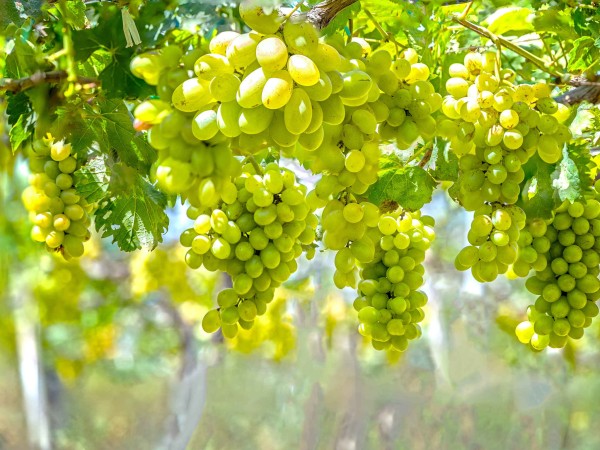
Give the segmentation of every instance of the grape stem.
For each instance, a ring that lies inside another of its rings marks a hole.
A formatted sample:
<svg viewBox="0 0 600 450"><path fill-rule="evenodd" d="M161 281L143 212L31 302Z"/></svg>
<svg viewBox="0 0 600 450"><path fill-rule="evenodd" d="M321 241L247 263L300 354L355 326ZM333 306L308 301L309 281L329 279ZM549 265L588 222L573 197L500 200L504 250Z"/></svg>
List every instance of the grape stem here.
<svg viewBox="0 0 600 450"><path fill-rule="evenodd" d="M484 37L486 37L493 41L497 46L500 45L518 54L531 62L540 69L549 74L562 79L563 75L555 70L550 68L545 61L526 50L506 39L500 36L495 35L487 29L477 25L458 16L454 16L453 20L466 28L471 30Z"/></svg>
<svg viewBox="0 0 600 450"><path fill-rule="evenodd" d="M398 53L398 48L405 48L405 46L401 45L393 36L391 33L385 31L373 15L368 9L363 8L363 10L368 17L372 22L383 38L383 42L391 42L396 46L396 50Z"/></svg>
<svg viewBox="0 0 600 450"><path fill-rule="evenodd" d="M418 168L419 167L423 168L430 160L432 156L433 148L432 144L428 146L424 153L422 158L418 164Z"/></svg>
<svg viewBox="0 0 600 450"><path fill-rule="evenodd" d="M305 0L301 0L296 5L285 17L283 21L283 23L284 23L289 20L294 13L303 5L304 1Z"/></svg>
<svg viewBox="0 0 600 450"><path fill-rule="evenodd" d="M262 176L264 174L261 167L256 160L253 155L246 155L244 162L250 162L258 174Z"/></svg>
<svg viewBox="0 0 600 450"><path fill-rule="evenodd" d="M465 8L459 17L462 19L466 19L467 16L473 4L473 1L469 1Z"/></svg>
<svg viewBox="0 0 600 450"><path fill-rule="evenodd" d="M347 7L357 2L359 0L325 0L311 8L306 14L307 20L319 29L325 28L335 17L340 12Z"/></svg>
<svg viewBox="0 0 600 450"><path fill-rule="evenodd" d="M44 83L58 83L68 79L69 76L67 72L63 70L44 72L39 71L29 76L18 79L4 78L0 78L0 93L7 92L18 93ZM101 83L97 79L85 77L77 77L76 82L87 87L96 87Z"/></svg>

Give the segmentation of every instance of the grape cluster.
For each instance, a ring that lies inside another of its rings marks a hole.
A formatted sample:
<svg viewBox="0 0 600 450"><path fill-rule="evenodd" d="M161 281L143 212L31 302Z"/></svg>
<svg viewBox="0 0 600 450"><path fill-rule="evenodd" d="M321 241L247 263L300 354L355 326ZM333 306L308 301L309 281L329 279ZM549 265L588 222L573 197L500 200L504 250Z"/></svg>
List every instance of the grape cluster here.
<svg viewBox="0 0 600 450"><path fill-rule="evenodd" d="M23 204L29 212L33 226L31 232L32 239L37 242L44 243L49 251L60 252L65 259L82 256L84 252L84 242L91 238L89 229L91 222L89 215L93 207L83 198L78 195L73 185L73 173L79 168L80 164L72 153L71 145L62 141L56 141L49 135L45 138L34 141L29 158L29 166L32 173L29 178L30 185L22 192Z"/></svg>
<svg viewBox="0 0 600 450"><path fill-rule="evenodd" d="M334 89L326 105L336 104L336 114L329 114L330 106L323 108L323 130L318 140L299 140L294 155L314 172L330 174L334 177L324 177L319 183L317 193L323 199L334 196L345 189L356 195L362 194L376 181L380 155L379 146L381 142L394 140L399 148L406 149L421 136L428 138L435 136L436 122L431 116L441 105L442 98L428 81L429 69L425 64L419 63L417 53L412 49L407 49L398 58L393 58L387 50L379 49L373 52L366 41L356 39L346 44L341 40L329 37L325 42L341 55L341 71L335 77L342 79L341 91ZM362 94L358 95L353 84L361 82Z"/></svg>
<svg viewBox="0 0 600 450"><path fill-rule="evenodd" d="M273 299L275 288L288 279L297 269L296 258L302 254L304 245L310 245L314 242L317 219L306 202L306 188L296 182L294 173L271 162L264 169L264 174L258 173L252 165L244 166L240 177L236 178L233 189L221 193L222 203L216 208L189 207L188 214L194 221L194 226L182 233L180 241L184 247L191 247L186 256L187 265L195 269L201 266L210 271L223 271L229 274L232 280L232 287L222 290L217 297L218 308L208 312L203 321L203 328L208 332L214 332L220 327L225 337L232 338L238 333L238 326L249 329L257 315L265 314L267 304Z"/></svg>
<svg viewBox="0 0 600 450"><path fill-rule="evenodd" d="M336 251L335 262L334 283L338 288L349 287L356 288L357 278L357 271L356 262L367 263L372 262L375 252L375 243L369 236L368 231L377 227L380 216L379 208L370 202L357 202L355 198L349 197L346 204L340 200L331 200L324 209L322 213L322 226L324 231L322 241L326 248Z"/></svg>
<svg viewBox="0 0 600 450"><path fill-rule="evenodd" d="M561 157L563 144L572 137L568 127L561 123L569 117L569 111L566 106L557 104L550 96L551 88L545 83L513 85L514 72L502 69L496 76L497 62L495 53L470 53L465 56L464 64L452 64L449 69L451 77L446 84L447 95L443 100L441 109L446 117L439 120L438 127L439 134L449 139L453 150L459 155L460 172L457 184L458 198L466 210L476 210L486 202L499 202L505 204L515 204L520 192L519 184L525 179L521 166L536 153L547 163L556 163Z"/></svg>
<svg viewBox="0 0 600 450"><path fill-rule="evenodd" d="M539 351L546 347L561 348L565 346L569 338L578 339L584 335L584 328L589 327L599 312L596 302L600 297L600 282L598 278L600 271L600 190L598 185L595 190L587 196L587 200L570 203L566 201L556 210L552 223L547 226L543 235L550 243L549 248L544 254L548 265L527 279L526 286L531 293L539 296L534 304L528 307L528 319L517 326L516 335L520 341Z"/></svg>
<svg viewBox="0 0 600 450"><path fill-rule="evenodd" d="M425 252L429 247L435 235L433 230L434 220L428 216L422 216L420 212L403 212L399 210L394 212L381 214L376 227L370 229L368 234L374 245L374 255L368 263L363 264L358 285L359 296L354 302L354 308L358 311L359 331L363 336L370 338L374 348L379 350L390 349L403 352L408 347L408 341L419 337L422 333L419 324L424 318L423 308L427 302L427 295L419 290L423 282Z"/></svg>
<svg viewBox="0 0 600 450"><path fill-rule="evenodd" d="M518 245L517 258L510 268L508 273L512 277L526 277L532 268L536 271L543 271L546 267L548 262L545 255L550 249L551 243L547 236L545 236L549 222L539 218L528 219L525 228L521 230L517 244Z"/></svg>
<svg viewBox="0 0 600 450"><path fill-rule="evenodd" d="M461 250L455 259L455 268L462 271L470 268L475 279L481 282L490 282L496 279L499 274L506 273L510 265L517 261L518 251L518 242L521 230L525 227L526 216L522 209L516 206L504 206L495 204L493 205L486 205L477 211L472 221L468 236L469 245Z"/></svg>
<svg viewBox="0 0 600 450"><path fill-rule="evenodd" d="M160 99L150 99L143 102L134 109L135 125L138 129L148 129L148 141L158 152L158 158L151 170L160 189L169 194L181 194L198 206L214 206L221 200L220 196L221 192L233 189L231 178L239 174L240 164L233 154L229 143L224 136L200 139L195 134L196 123L192 121L190 115L173 108L170 102L171 94L167 95L168 91L167 87L173 91L179 84L182 76L187 80L187 67L193 67L196 58L203 53L202 48L191 50L185 54L177 46L167 46L159 53L148 53L137 56L132 62L132 72L152 84L158 83L157 89ZM174 74L163 87L157 80L163 80L169 74Z"/></svg>

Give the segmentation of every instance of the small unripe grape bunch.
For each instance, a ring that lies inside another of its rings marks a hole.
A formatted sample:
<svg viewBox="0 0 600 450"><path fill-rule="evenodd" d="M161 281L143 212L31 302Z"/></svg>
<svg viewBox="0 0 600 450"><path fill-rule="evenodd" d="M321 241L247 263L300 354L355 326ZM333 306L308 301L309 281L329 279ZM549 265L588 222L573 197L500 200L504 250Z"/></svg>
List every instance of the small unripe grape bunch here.
<svg viewBox="0 0 600 450"><path fill-rule="evenodd" d="M425 318L423 308L428 300L426 294L419 290L423 283L425 253L435 236L433 218L421 215L420 211L412 212L398 210L380 215L377 226L368 230L367 237L376 245L372 261L362 264L358 286L358 295L353 305L357 312L360 324L358 329L360 334L370 339L373 347L378 350L405 351L409 341L418 338L421 334L420 322Z"/></svg>
<svg viewBox="0 0 600 450"><path fill-rule="evenodd" d="M71 145L62 141L57 141L49 134L45 139L34 140L29 157L29 165L31 172L29 179L29 186L22 192L22 200L25 207L29 212L30 219L33 224L31 236L35 242L45 243L47 251L60 253L65 259L82 256L84 252L84 242L90 239L90 231L91 219L89 215L93 210L93 205L88 204L86 200L77 193L74 184L73 174L81 165L72 151Z"/></svg>
<svg viewBox="0 0 600 450"><path fill-rule="evenodd" d="M314 242L317 219L306 202L306 188L297 182L294 173L271 162L264 167L264 173L258 173L252 165L245 165L240 176L235 179L234 190L221 194L222 202L214 208L200 208L192 206L188 210L188 216L194 220L194 226L182 233L180 240L183 246L190 248L186 255L186 264L195 269L201 266L210 271L224 271L232 278L232 288L223 290L217 297L218 308L210 311L203 320L203 328L209 333L221 328L225 337L232 338L237 334L239 327L250 328L256 316L265 313L267 304L272 300L276 288L286 281L297 268L296 259Z"/></svg>
<svg viewBox="0 0 600 450"><path fill-rule="evenodd" d="M566 201L556 210L552 223L548 225L544 235L550 243L546 256L548 265L542 270L538 270L526 280L526 288L539 298L528 308L528 319L517 326L516 331L517 338L523 343L528 344L536 351L541 351L546 347L563 348L569 339L579 339L583 336L585 328L589 327L599 311L596 303L600 297L600 282L598 278L600 271L600 196L595 189L587 194L585 200L572 203Z"/></svg>
<svg viewBox="0 0 600 450"><path fill-rule="evenodd" d="M323 237L322 241L325 248L336 251L335 262L334 283L338 288L349 287L356 288L357 278L357 261L361 263L368 263L372 261L375 255L375 244L368 234L368 230L377 228L380 214L377 206L369 202L359 202L353 196L349 195L340 199L330 200L323 209L322 218Z"/></svg>
<svg viewBox="0 0 600 450"><path fill-rule="evenodd" d="M525 214L520 207L496 205L487 205L476 212L471 225L468 235L469 246L462 249L455 258L455 268L462 271L470 269L475 279L481 282L490 282L496 279L499 274L506 273L510 265L516 261L518 248L517 244L521 230L525 227Z"/></svg>
<svg viewBox="0 0 600 450"><path fill-rule="evenodd" d="M437 122L431 115L441 108L442 98L429 81L430 73L429 67L419 61L418 54L414 49L408 48L398 57L394 58L384 49L377 50L370 55L366 62L367 73L371 75L381 91L379 98L369 104L381 123L379 131L383 140L394 140L400 149L407 149L420 137L426 140L432 139L436 134Z"/></svg>

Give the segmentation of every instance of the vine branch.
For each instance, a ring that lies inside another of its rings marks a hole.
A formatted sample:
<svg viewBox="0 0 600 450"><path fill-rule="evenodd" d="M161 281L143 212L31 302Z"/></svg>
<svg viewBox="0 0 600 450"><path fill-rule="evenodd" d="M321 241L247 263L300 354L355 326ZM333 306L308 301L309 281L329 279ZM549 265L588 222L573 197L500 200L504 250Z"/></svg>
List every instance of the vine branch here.
<svg viewBox="0 0 600 450"><path fill-rule="evenodd" d="M0 78L0 93L8 92L17 93L24 91L41 84L47 83L51 84L55 83L59 83L68 79L69 75L67 71L61 70L45 72L38 71L30 76L17 79L5 78ZM83 77L77 77L77 83L94 87L99 85L99 80L93 78Z"/></svg>
<svg viewBox="0 0 600 450"><path fill-rule="evenodd" d="M306 14L307 20L319 29L325 28L337 14L347 7L357 2L359 0L325 0L311 8Z"/></svg>
<svg viewBox="0 0 600 450"><path fill-rule="evenodd" d="M487 29L462 18L455 16L453 20L464 27L473 31L480 35L489 39L495 43L503 46L525 58L542 70L549 74L562 79L562 74L548 67L548 65L545 61L526 50L506 39L500 36L495 35Z"/></svg>

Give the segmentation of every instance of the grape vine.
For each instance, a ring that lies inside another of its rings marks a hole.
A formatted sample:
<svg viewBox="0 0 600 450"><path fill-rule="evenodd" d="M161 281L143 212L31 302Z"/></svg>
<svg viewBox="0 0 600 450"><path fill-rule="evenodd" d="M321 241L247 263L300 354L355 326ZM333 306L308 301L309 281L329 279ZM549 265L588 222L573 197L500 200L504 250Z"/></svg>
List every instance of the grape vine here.
<svg viewBox="0 0 600 450"><path fill-rule="evenodd" d="M66 259L82 257L93 227L127 251L158 245L168 227L167 205L182 201L190 223L180 235L183 262L190 268L225 273L232 283L218 292L201 325L206 333L219 332L239 348L252 348L250 339L272 328L285 337L279 354L285 353L294 337L287 324L261 326L260 315L275 323L285 315L278 289L297 271L300 257L311 260L317 251L333 251L335 287L354 289L358 331L376 349L402 353L421 333L428 297L421 289L426 277L423 262L435 237L434 219L423 211L439 181L459 206L473 214L466 245L454 256L455 269L470 272L479 283L493 282L499 275L527 278L526 288L538 297L516 329L516 338L536 351L566 345L569 339L579 339L598 313L600 209L596 162L590 155L591 133L582 133L576 109L555 100L568 78L561 73L585 74L593 85L594 59L575 46L567 56L559 43L549 49L551 63L498 34L510 29L510 14L487 29L468 20L475 7L471 2L460 16L449 14L443 5L403 5L428 26L421 34L404 32L382 18L376 2L366 10L355 2L292 5L291 9L270 7L253 0L243 0L236 12L223 12L229 26L210 23L196 33L178 26L180 13L172 3L149 0L146 5L134 4L124 16L115 4L92 5L101 21L76 8L49 4L47 12L65 26L43 32L25 25L9 28L6 64L1 63L0 106L5 106L11 147L28 158L29 178L21 199L31 219L31 238ZM455 33L474 33L491 41L491 45L459 50ZM150 22L158 9L166 18L162 38ZM127 16L126 36L110 32ZM568 65L557 69L559 48ZM56 45L36 46L36 39L47 39ZM133 17L148 26L137 31ZM153 285L143 276L137 284Z"/></svg>

